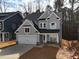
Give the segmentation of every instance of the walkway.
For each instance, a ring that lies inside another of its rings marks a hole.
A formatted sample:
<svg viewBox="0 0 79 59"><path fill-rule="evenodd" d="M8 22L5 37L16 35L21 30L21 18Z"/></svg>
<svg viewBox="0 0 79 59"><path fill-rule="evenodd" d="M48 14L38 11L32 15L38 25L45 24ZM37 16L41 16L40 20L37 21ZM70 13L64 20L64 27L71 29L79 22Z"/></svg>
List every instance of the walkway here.
<svg viewBox="0 0 79 59"><path fill-rule="evenodd" d="M9 47L2 49L0 49L0 59L17 59L23 54L33 48L35 45L28 45L24 44L21 44L17 45Z"/></svg>

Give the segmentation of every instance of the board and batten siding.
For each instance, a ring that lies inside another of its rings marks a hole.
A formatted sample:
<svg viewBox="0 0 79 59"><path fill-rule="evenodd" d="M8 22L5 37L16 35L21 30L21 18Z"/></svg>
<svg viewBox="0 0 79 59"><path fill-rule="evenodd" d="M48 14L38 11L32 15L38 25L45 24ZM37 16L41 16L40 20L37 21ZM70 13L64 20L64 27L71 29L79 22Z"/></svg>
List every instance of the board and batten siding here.
<svg viewBox="0 0 79 59"><path fill-rule="evenodd" d="M50 18L46 20L48 20L48 28L51 29L60 29L60 18L57 16L56 16L54 12L47 18ZM57 25L52 25L56 27L54 28L52 28L51 23L55 23Z"/></svg>
<svg viewBox="0 0 79 59"><path fill-rule="evenodd" d="M29 21L25 22L22 26L18 31L19 32L15 34L22 35L37 35L37 31L38 32L33 26L30 26L32 25L27 22ZM29 32L25 32L25 28L29 27L27 28L29 28Z"/></svg>
<svg viewBox="0 0 79 59"><path fill-rule="evenodd" d="M60 18L56 15L55 14L53 11L45 20L39 20L39 25L38 23L39 27L40 28L41 28L40 25L42 23L43 27L45 22L46 26L46 27L42 29L60 29ZM51 24L54 23L54 25Z"/></svg>

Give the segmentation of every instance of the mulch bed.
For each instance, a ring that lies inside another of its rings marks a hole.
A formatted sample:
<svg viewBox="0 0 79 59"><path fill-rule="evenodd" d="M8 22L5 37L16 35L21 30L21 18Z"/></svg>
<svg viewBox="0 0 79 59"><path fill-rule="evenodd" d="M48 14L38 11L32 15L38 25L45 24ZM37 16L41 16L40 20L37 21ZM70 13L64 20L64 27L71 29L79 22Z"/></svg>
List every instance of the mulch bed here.
<svg viewBox="0 0 79 59"><path fill-rule="evenodd" d="M25 55L20 56L20 58L18 59L56 59L56 54L58 50L58 48L54 47L45 47L41 48L37 47L32 48L30 51L29 51L24 54Z"/></svg>

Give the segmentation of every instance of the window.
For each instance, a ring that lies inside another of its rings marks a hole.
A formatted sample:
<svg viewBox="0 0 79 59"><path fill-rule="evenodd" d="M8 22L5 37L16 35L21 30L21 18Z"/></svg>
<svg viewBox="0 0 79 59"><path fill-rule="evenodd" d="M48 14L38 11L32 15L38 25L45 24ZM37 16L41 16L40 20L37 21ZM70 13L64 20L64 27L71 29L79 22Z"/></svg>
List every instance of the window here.
<svg viewBox="0 0 79 59"><path fill-rule="evenodd" d="M56 23L51 23L51 25L54 25Z"/></svg>
<svg viewBox="0 0 79 59"><path fill-rule="evenodd" d="M59 19L58 16L57 19Z"/></svg>
<svg viewBox="0 0 79 59"><path fill-rule="evenodd" d="M0 30L2 30L2 22L0 22Z"/></svg>
<svg viewBox="0 0 79 59"><path fill-rule="evenodd" d="M42 22L40 25L41 29L42 27Z"/></svg>
<svg viewBox="0 0 79 59"><path fill-rule="evenodd" d="M25 32L29 32L29 28L25 28Z"/></svg>
<svg viewBox="0 0 79 59"><path fill-rule="evenodd" d="M44 22L44 27L45 29L46 25Z"/></svg>
<svg viewBox="0 0 79 59"><path fill-rule="evenodd" d="M40 28L46 28L46 23L40 23Z"/></svg>

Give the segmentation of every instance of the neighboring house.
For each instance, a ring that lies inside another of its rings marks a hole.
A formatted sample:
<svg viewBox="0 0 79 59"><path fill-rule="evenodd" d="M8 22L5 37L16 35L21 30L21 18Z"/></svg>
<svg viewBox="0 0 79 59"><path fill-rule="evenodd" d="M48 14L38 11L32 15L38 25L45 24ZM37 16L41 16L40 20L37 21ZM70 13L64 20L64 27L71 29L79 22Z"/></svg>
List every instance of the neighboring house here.
<svg viewBox="0 0 79 59"><path fill-rule="evenodd" d="M38 12L27 15L25 20L21 26L17 29L15 33L16 33L16 39L19 44L37 44L50 43L54 43L52 42L56 43L59 43L60 41L61 32L60 34L61 28L61 23L60 25L61 21L61 18L58 16L53 12L51 7L49 6L47 6L46 11L44 13Z"/></svg>
<svg viewBox="0 0 79 59"><path fill-rule="evenodd" d="M0 42L3 42L11 40L16 39L16 37L14 33L15 31L22 23L23 18L22 17L20 12L18 11L16 12L10 12L4 13L0 13Z"/></svg>

